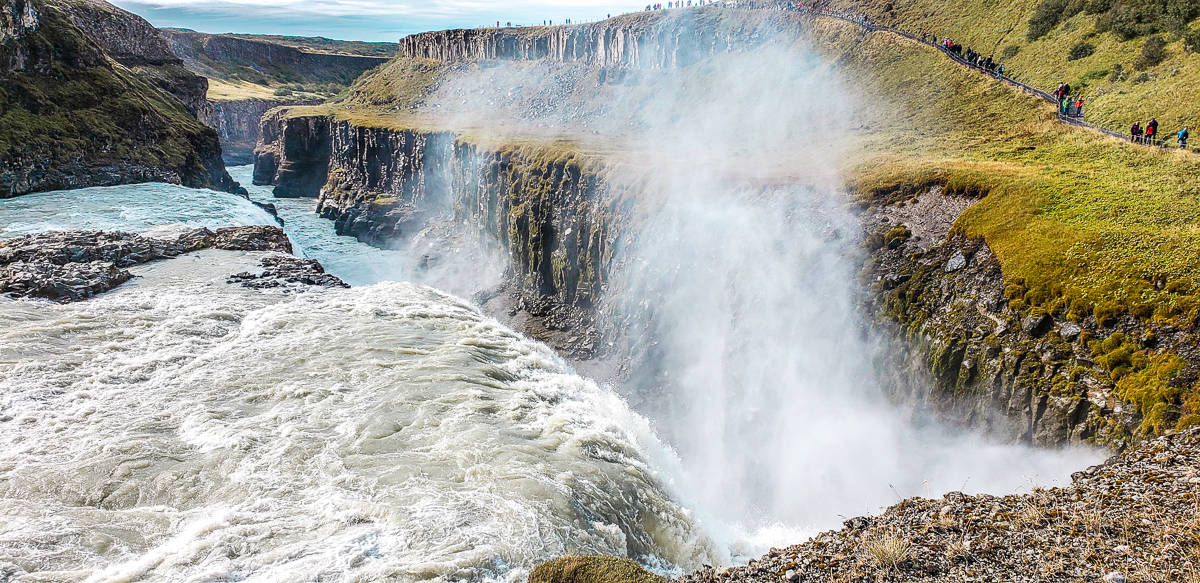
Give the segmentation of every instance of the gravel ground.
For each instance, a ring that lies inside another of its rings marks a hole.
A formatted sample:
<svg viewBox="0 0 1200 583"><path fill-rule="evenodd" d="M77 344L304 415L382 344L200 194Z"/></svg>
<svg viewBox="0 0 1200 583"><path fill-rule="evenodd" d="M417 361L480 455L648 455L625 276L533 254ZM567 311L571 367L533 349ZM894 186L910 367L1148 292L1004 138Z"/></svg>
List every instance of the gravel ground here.
<svg viewBox="0 0 1200 583"><path fill-rule="evenodd" d="M1072 486L1003 497L951 493L938 500L914 498L900 502L879 516L847 520L842 530L827 532L807 542L784 549L777 549L741 568L700 570L682 577L678 582L873 582L896 581L980 582L1200 582L1200 428L1156 439L1122 456L1073 475Z"/></svg>

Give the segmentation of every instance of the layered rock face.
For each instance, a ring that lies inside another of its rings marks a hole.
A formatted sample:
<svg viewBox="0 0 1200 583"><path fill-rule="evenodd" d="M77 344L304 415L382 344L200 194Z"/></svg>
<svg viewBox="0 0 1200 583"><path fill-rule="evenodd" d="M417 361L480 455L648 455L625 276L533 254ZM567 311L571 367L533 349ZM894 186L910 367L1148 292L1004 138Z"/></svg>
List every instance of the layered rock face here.
<svg viewBox="0 0 1200 583"><path fill-rule="evenodd" d="M69 0L26 0L5 5L0 46L0 62L5 64L0 81L0 107L7 113L0 122L0 196L13 196L36 191L152 181L161 181L234 192L237 187L225 170L216 133L201 124L184 104L203 94L204 81L166 60L161 42L145 22L104 3ZM98 29L96 19L103 19L123 34L103 33L97 41L75 23L76 19ZM169 85L179 96L163 91L154 84ZM104 45L109 45L119 55L109 56ZM121 63L121 59L135 65L131 68Z"/></svg>
<svg viewBox="0 0 1200 583"><path fill-rule="evenodd" d="M603 67L669 68L690 65L710 55L726 51L732 46L745 48L764 36L756 33L780 17L778 11L741 11L738 18L726 19L721 11L696 9L666 13L656 12L626 15L591 24L551 27L446 30L413 35L400 40L400 55L413 58L426 58L447 61L518 60L550 59L561 62L576 62Z"/></svg>
<svg viewBox="0 0 1200 583"><path fill-rule="evenodd" d="M485 246L502 249L509 259L509 283L516 303L539 318L531 334L576 357L594 356L597 332L590 328L593 308L599 300L612 254L610 240L620 207L620 189L608 187L600 177L587 171L572 157L557 158L532 151L487 149L458 140L453 133L431 133L365 128L319 116L290 117L280 110L264 119L264 138L271 140L256 152L255 183L275 184L277 196L319 197L318 213L334 221L338 233L378 246L389 246L437 221L452 221L472 234Z"/></svg>
<svg viewBox="0 0 1200 583"><path fill-rule="evenodd" d="M234 165L253 164L253 150L261 138L262 117L269 111L282 106L299 105L315 105L317 101L275 101L258 99L231 101L214 101L206 102L206 111L200 116L200 120L216 130L220 138L225 162Z"/></svg>

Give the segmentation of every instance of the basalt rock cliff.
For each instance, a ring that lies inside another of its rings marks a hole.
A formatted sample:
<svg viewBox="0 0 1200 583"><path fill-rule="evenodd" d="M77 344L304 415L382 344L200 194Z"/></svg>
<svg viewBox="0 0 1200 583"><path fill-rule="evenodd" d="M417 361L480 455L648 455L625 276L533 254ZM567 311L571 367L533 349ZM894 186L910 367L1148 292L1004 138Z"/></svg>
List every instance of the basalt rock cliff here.
<svg viewBox="0 0 1200 583"><path fill-rule="evenodd" d="M0 162L0 196L13 196L37 191L151 181L160 181L235 192L237 187L225 170L216 133L199 122L193 114L201 110L205 80L185 72L146 21L97 0L14 0L0 8Z"/></svg>
<svg viewBox="0 0 1200 583"><path fill-rule="evenodd" d="M494 28L447 30L414 35L401 39L399 54L404 57L434 59L444 61L525 60L547 59L603 67L665 68L686 66L735 46L744 48L766 38L761 33L762 22L777 16L771 12L742 13L734 18L713 17L713 12L673 11L637 13L588 24L523 28Z"/></svg>
<svg viewBox="0 0 1200 583"><path fill-rule="evenodd" d="M253 151L262 137L261 130L263 117L269 111L279 107L295 105L314 105L319 102L312 100L294 100L280 101L264 99L246 99L229 101L206 101L204 114L199 117L203 122L216 130L220 138L225 162L232 165L253 164Z"/></svg>

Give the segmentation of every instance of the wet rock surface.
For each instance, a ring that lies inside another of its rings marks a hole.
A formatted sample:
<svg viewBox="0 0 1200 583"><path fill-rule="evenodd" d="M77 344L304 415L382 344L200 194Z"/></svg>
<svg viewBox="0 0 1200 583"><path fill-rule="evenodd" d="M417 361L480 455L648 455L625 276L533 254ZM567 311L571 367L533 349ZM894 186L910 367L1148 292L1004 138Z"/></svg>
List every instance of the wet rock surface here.
<svg viewBox="0 0 1200 583"><path fill-rule="evenodd" d="M239 283L243 286L254 289L285 288L294 289L312 286L346 288L351 287L338 278L326 273L319 261L280 255L263 258L260 265L265 269L258 273L244 272L230 276L229 283Z"/></svg>
<svg viewBox="0 0 1200 583"><path fill-rule="evenodd" d="M680 583L751 582L874 582L878 581L999 582L1193 581L1200 573L1200 428L1148 441L1132 452L1073 475L1071 486L1002 497L951 493L939 499L914 498L902 501L878 516L849 519L841 530L826 532L802 544L775 550L745 566L722 570L707 568L677 579Z"/></svg>
<svg viewBox="0 0 1200 583"><path fill-rule="evenodd" d="M44 298L62 302L81 301L115 288L134 277L126 268L156 260L176 257L185 253L206 249L292 253L291 243L281 229L271 226L248 226L215 229L195 229L172 239L161 239L123 232L77 231L51 232L0 240L0 293L15 297ZM265 272L254 279L278 280L325 286L345 286L337 278L327 275L317 262L281 256L264 259Z"/></svg>
<svg viewBox="0 0 1200 583"><path fill-rule="evenodd" d="M1000 264L985 242L953 230L954 220L970 206L966 197L946 195L937 187L919 197L867 209L862 218L871 255L861 273L868 313L891 341L887 369L893 372L890 395L898 404L966 427L983 430L1007 438L1044 445L1097 441L1119 447L1141 437L1175 428L1182 416L1168 409L1160 418L1145 419L1136 406L1123 400L1118 384L1128 371L1118 359L1139 352L1149 359L1178 355L1184 364L1172 382L1182 386L1195 382L1200 363L1196 336L1171 326L1140 322L1126 313L1102 322L1090 313L1071 319L1023 307L1023 287L1005 280ZM889 237L900 230L911 234L906 237Z"/></svg>

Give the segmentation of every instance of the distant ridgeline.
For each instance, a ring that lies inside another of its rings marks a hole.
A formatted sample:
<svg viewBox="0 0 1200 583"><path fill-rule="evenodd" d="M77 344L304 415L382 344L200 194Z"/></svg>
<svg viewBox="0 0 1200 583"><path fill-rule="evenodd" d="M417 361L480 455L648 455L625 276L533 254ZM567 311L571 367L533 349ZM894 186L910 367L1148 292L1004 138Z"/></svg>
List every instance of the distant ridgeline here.
<svg viewBox="0 0 1200 583"><path fill-rule="evenodd" d="M160 181L232 191L237 187L225 171L217 134L196 119L204 107L205 80L186 71L151 24L100 0L11 0L0 7L0 198L37 191L135 182Z"/></svg>
<svg viewBox="0 0 1200 583"><path fill-rule="evenodd" d="M219 131L227 160L231 163L248 163L250 154L260 135L260 118L268 111L277 106L316 104L339 93L364 72L384 63L396 52L397 44L342 41L319 38L268 36L262 35L215 35L180 29L160 29L174 54L182 59L188 70L209 79L208 107L201 119Z"/></svg>

